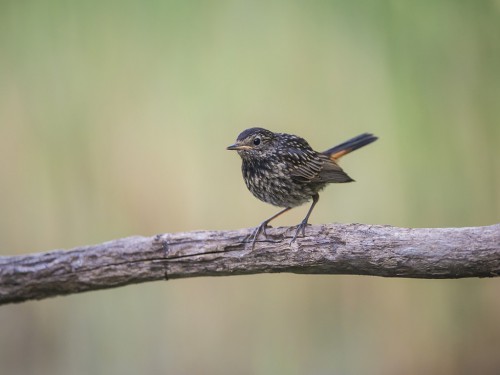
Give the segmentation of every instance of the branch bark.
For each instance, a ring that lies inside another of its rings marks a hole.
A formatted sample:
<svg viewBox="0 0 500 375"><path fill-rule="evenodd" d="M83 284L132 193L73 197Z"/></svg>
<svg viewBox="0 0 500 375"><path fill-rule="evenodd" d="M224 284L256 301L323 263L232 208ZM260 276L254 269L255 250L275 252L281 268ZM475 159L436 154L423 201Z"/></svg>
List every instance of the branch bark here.
<svg viewBox="0 0 500 375"><path fill-rule="evenodd" d="M267 238L261 237L253 250L246 238L252 231L248 229L232 231L199 231L159 235L152 237L129 237L94 245L27 255L0 257L0 304L16 302L115 287L148 281L203 276L222 276L282 272L306 274L344 274L394 277L443 279L473 277L496 277L500 275L500 224L484 227L415 229L386 226L355 224L330 224L307 227L306 236L290 244L292 231L282 228L269 228Z"/></svg>

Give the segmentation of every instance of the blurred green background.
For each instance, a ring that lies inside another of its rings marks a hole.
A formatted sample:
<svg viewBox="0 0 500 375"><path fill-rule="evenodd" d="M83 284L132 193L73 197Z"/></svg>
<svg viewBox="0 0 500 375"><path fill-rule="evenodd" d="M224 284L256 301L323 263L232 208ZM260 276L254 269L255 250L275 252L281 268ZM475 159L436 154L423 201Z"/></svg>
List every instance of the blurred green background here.
<svg viewBox="0 0 500 375"><path fill-rule="evenodd" d="M0 2L0 255L13 255L95 243L135 234L148 235L165 232L253 227L277 209L258 201L247 191L240 174L240 157L225 150L242 129L257 125L306 137L314 148L323 150L367 130L381 137L378 142L343 159L342 164L357 183L327 187L312 217L311 223L354 222L419 227L479 226L500 222L500 1L491 1L231 1L6 1ZM0 307L0 374L382 374L498 374L500 367L500 281L484 279L432 281L345 276L314 276L287 274L195 279L152 283ZM274 225L297 225L308 208L302 207L279 219Z"/></svg>

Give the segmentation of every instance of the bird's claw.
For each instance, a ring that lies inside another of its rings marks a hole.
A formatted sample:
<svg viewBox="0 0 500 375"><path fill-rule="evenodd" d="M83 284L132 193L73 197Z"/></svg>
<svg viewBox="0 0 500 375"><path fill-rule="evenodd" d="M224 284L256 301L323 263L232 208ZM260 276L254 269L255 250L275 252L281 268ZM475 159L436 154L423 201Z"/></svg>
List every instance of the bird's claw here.
<svg viewBox="0 0 500 375"><path fill-rule="evenodd" d="M303 220L297 227L297 229L291 241L290 240L290 245L295 241L299 233L302 232L302 237L305 237L305 228L306 228L308 224L307 220Z"/></svg>
<svg viewBox="0 0 500 375"><path fill-rule="evenodd" d="M271 226L269 226L267 221L263 222L256 228L255 229L250 236L251 239L252 237L252 244L251 249L253 250L258 237L261 233L263 234L265 238L267 238L267 234L266 229Z"/></svg>

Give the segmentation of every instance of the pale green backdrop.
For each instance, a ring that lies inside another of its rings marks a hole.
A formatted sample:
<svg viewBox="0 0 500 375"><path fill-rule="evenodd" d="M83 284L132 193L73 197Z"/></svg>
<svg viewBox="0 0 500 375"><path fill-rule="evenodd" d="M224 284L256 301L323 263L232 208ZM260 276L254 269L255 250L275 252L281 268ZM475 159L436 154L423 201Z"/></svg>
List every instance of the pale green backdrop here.
<svg viewBox="0 0 500 375"><path fill-rule="evenodd" d="M256 125L305 136L314 148L323 150L367 130L381 137L378 142L345 158L342 165L357 182L327 188L311 218L311 223L354 222L419 227L479 226L500 222L500 1L420 1L148 1L5 0L0 3L0 255L12 255L96 243L120 237L202 229L231 229L254 226L277 210L256 200L243 186L238 155L224 150L243 129ZM500 367L500 279L431 281L345 276L282 275L190 279L153 283L0 307L0 374L292 374L497 374ZM308 209L303 206L277 221L277 225L297 224Z"/></svg>

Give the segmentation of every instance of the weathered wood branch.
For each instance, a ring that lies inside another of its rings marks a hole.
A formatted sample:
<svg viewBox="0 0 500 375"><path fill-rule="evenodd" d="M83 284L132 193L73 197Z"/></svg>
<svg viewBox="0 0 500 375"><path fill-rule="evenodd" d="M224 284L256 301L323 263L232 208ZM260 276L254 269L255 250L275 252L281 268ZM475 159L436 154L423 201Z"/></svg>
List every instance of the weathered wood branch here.
<svg viewBox="0 0 500 375"><path fill-rule="evenodd" d="M268 229L268 236L258 241L253 250L246 238L252 230L224 231L200 231L159 235L152 237L132 237L115 240L96 245L18 256L0 257L0 304L45 298L54 296L115 287L148 281L203 276L221 276L281 272L308 274L343 274L417 278L440 278L495 277L500 275L500 224L485 227L413 229L373 225L351 224L331 224L307 227L306 236L290 245L291 232L284 228Z"/></svg>

